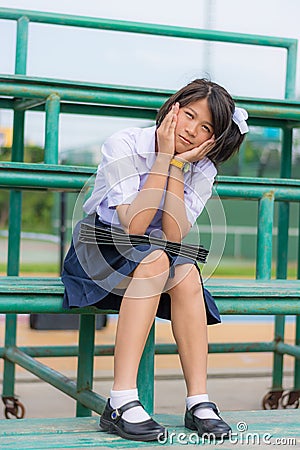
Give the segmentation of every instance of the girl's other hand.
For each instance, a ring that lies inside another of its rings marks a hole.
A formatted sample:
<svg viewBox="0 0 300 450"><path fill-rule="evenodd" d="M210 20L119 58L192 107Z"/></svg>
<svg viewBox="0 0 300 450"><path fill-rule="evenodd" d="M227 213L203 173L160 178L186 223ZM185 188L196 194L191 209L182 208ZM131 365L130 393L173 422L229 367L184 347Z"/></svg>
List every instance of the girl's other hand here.
<svg viewBox="0 0 300 450"><path fill-rule="evenodd" d="M158 150L159 154L166 154L170 156L170 157L174 156L175 150L175 130L177 122L177 117L179 110L179 104L178 102L173 105L171 109L165 117L161 124L157 130L157 138Z"/></svg>
<svg viewBox="0 0 300 450"><path fill-rule="evenodd" d="M203 143L199 146L192 149L183 153L177 154L176 153L176 158L181 159L188 162L196 162L202 160L210 151L214 147L215 141L215 136L213 135L212 137Z"/></svg>

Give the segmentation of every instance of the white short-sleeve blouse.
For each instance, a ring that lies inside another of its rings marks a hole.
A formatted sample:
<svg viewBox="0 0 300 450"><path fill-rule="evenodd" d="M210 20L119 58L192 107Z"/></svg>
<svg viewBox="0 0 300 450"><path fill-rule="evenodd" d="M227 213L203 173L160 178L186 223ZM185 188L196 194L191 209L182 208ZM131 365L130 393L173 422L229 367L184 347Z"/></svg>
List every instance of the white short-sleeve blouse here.
<svg viewBox="0 0 300 450"><path fill-rule="evenodd" d="M155 147L155 136L156 126L146 128L139 128L133 127L117 132L105 141L102 148L102 158L97 171L94 189L91 196L84 204L84 210L88 215L96 212L102 222L122 228L115 206L122 204L131 204L143 186L156 158ZM213 163L206 157L192 165L192 169L184 174L184 197L188 221L193 225L203 209L212 192L212 187L217 171ZM157 231L159 236L162 226L162 218L164 199L164 194L159 208L147 230L147 234Z"/></svg>

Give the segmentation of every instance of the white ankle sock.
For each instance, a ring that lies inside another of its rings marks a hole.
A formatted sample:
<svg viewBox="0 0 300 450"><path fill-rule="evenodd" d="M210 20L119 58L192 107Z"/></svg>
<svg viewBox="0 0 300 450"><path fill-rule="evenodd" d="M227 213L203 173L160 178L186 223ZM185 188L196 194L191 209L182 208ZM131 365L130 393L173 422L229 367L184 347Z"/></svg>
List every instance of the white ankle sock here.
<svg viewBox="0 0 300 450"><path fill-rule="evenodd" d="M119 408L127 403L135 400L139 400L138 395L138 391L136 387L135 389L123 390L118 391L114 390L111 390L110 395L110 403L112 408ZM150 417L146 411L140 406L136 406L124 412L123 416L124 420L129 422L136 423L144 421L150 419Z"/></svg>
<svg viewBox="0 0 300 450"><path fill-rule="evenodd" d="M186 397L186 405L188 409L189 409L195 405L195 404L205 402L209 402L209 399L208 394L201 394L197 395ZM197 408L194 413L195 416L201 419L220 419L214 412L212 409L208 408Z"/></svg>

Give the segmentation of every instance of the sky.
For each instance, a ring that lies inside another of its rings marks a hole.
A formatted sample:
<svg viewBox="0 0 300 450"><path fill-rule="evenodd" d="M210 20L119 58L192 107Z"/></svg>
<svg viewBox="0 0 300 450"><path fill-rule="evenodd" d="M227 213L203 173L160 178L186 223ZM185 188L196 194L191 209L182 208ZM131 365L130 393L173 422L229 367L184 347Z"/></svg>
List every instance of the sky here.
<svg viewBox="0 0 300 450"><path fill-rule="evenodd" d="M219 43L206 43L183 39L147 36L125 33L36 24L30 24L27 75L45 77L176 90L196 77L207 77L225 86L231 94L245 97L284 98L286 52L282 49ZM106 18L228 31L300 39L300 2L296 0L253 0L249 1L227 0L172 0L144 2L139 0L114 0L108 1L96 0L46 0L0 0L0 7L43 11ZM133 125L148 125L145 121L80 116L60 115L60 148L62 152L68 149L101 144L103 139L118 129ZM0 20L0 43L1 47L0 74L10 74L14 72L15 37L15 22ZM27 114L25 141L43 145L44 114L31 112ZM11 126L12 113L0 111L0 126ZM300 54L298 54L297 95L300 98Z"/></svg>

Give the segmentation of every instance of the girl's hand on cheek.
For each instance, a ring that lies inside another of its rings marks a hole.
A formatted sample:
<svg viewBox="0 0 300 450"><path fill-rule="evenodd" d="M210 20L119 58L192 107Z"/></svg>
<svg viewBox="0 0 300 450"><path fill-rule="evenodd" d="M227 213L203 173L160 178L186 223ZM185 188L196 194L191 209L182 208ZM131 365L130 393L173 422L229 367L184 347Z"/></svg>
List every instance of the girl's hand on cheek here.
<svg viewBox="0 0 300 450"><path fill-rule="evenodd" d="M188 162L196 162L201 160L211 151L215 144L215 136L213 135L212 137L203 143L199 146L192 149L186 152L177 155L175 156Z"/></svg>
<svg viewBox="0 0 300 450"><path fill-rule="evenodd" d="M161 124L157 130L157 136L158 150L160 154L166 154L172 157L175 152L175 130L177 122L177 118L179 109L179 103L175 103L171 109L165 117Z"/></svg>

